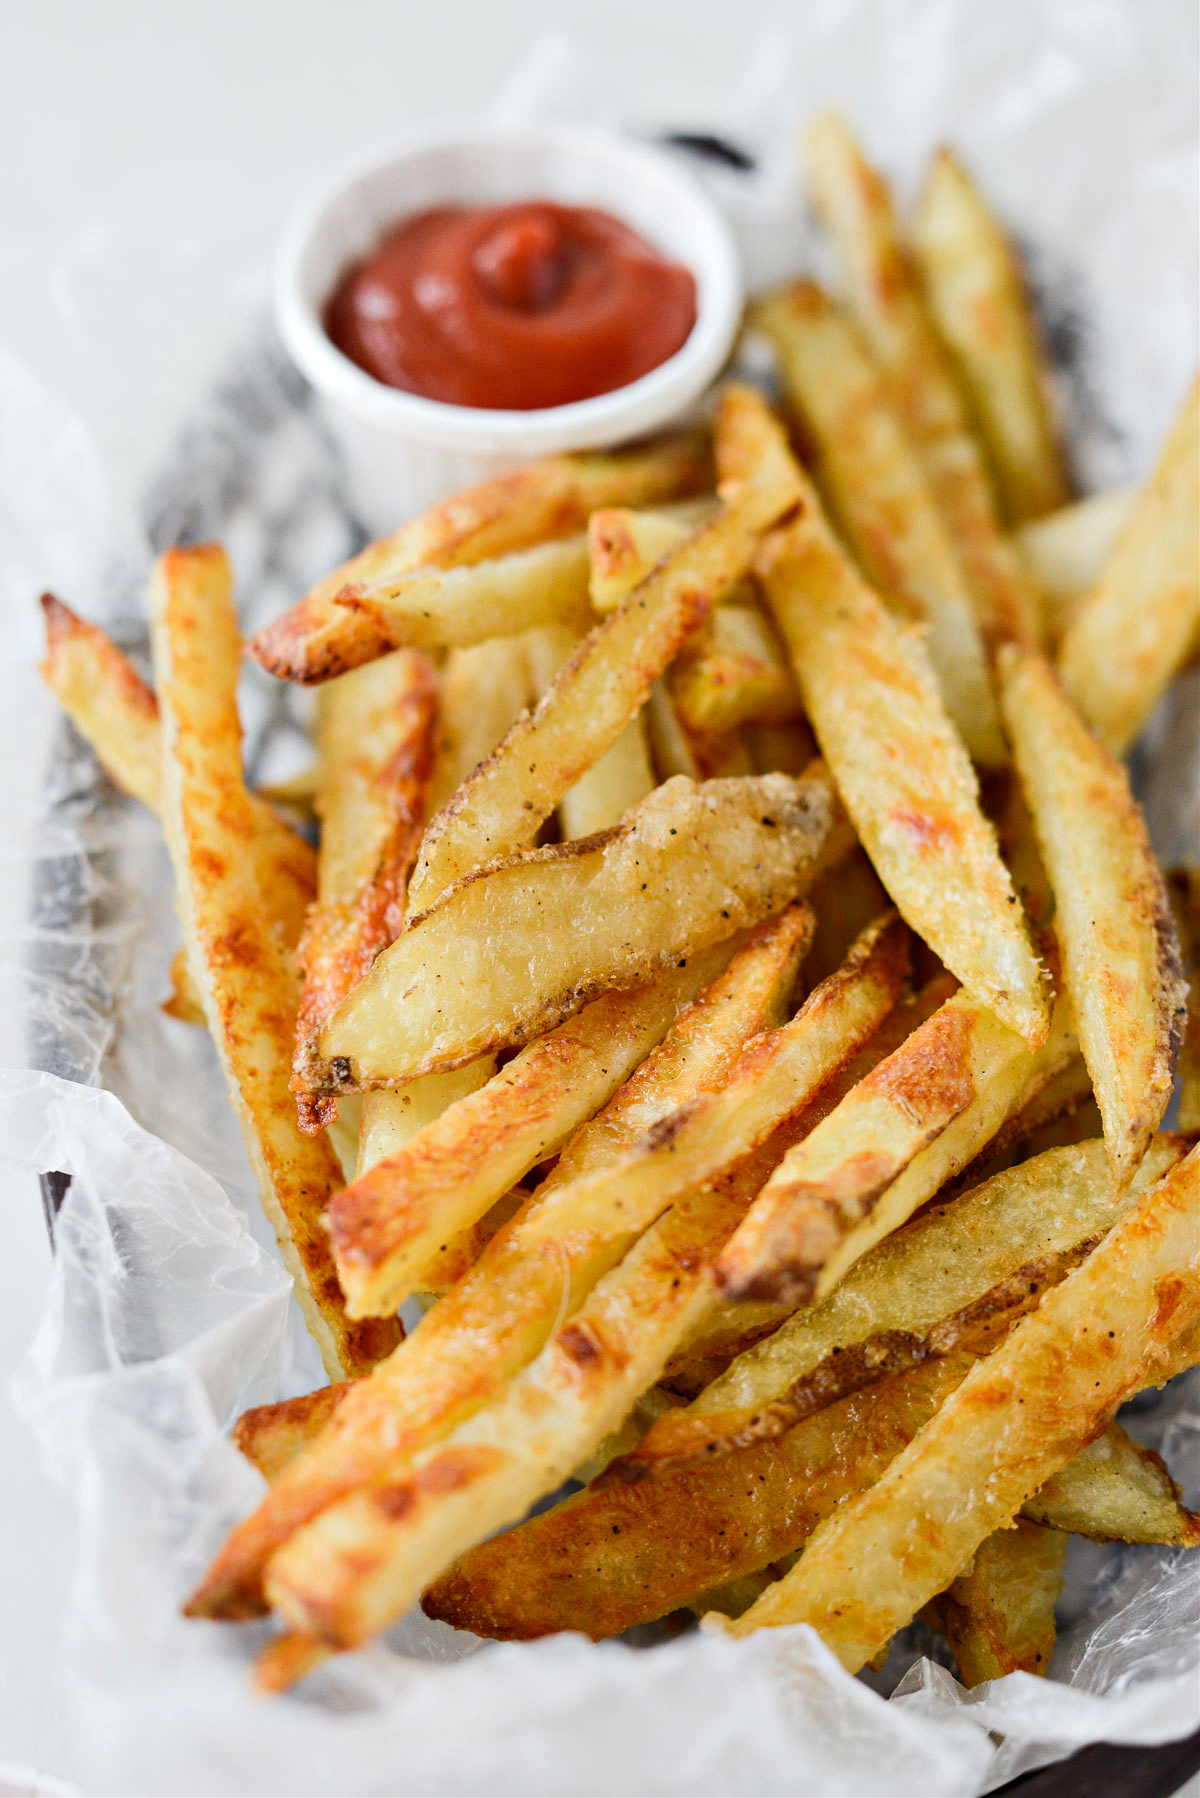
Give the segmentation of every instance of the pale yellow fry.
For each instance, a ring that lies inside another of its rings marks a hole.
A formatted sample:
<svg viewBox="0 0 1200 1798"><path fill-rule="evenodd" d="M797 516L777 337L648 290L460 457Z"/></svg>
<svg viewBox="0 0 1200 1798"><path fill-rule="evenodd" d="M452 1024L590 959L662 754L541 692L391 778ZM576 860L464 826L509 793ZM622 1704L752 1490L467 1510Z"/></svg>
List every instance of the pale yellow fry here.
<svg viewBox="0 0 1200 1798"><path fill-rule="evenodd" d="M950 150L942 147L932 160L914 220L914 245L927 302L943 339L951 351L981 429L1006 520L1013 525L1042 516L1065 504L1070 492L1063 455L1049 401L1049 371L1015 247L962 165Z"/></svg>
<svg viewBox="0 0 1200 1798"><path fill-rule="evenodd" d="M406 929L329 1021L321 1037L327 1091L392 1084L456 1065L504 1045L518 1046L553 1027L602 991L643 981L660 969L777 911L804 891L821 869L823 852L842 848L832 791L823 770L797 781L775 775L700 784L676 780L657 790L610 833L515 856L463 882Z"/></svg>
<svg viewBox="0 0 1200 1798"><path fill-rule="evenodd" d="M248 648L264 667L282 679L318 683L377 657L391 647L389 636L365 615L337 605L337 596L345 587L388 580L425 568L470 566L582 530L596 507L619 504L650 504L701 488L708 478L709 462L706 443L696 435L678 434L623 453L551 456L452 496L386 538L377 541L317 583L301 601L255 637Z"/></svg>
<svg viewBox="0 0 1200 1798"><path fill-rule="evenodd" d="M641 581L654 565L715 514L716 499L702 498L667 507L636 510L630 507L608 507L592 512L587 529L590 568L589 591L594 609L601 614L614 610Z"/></svg>
<svg viewBox="0 0 1200 1798"><path fill-rule="evenodd" d="M1064 1581L1067 1535L1020 1517L1009 1527L996 1530L979 1545L969 1566L931 1606L954 1654L960 1680L968 1689L1015 1671L1044 1677L1056 1642L1055 1608Z"/></svg>
<svg viewBox="0 0 1200 1798"><path fill-rule="evenodd" d="M810 200L832 237L850 306L888 382L899 417L921 460L964 569L981 631L989 647L1006 640L1037 642L1039 633L1036 596L1012 547L1001 530L982 450L974 438L947 354L937 336L901 239L888 186L864 159L843 123L828 113L813 121L804 136Z"/></svg>
<svg viewBox="0 0 1200 1798"><path fill-rule="evenodd" d="M668 1470L673 1462L781 1434L809 1411L932 1353L945 1353L979 1327L981 1302L998 1311L1028 1287L1065 1274L1129 1208L1133 1197L1114 1192L1101 1141L1056 1148L998 1175L959 1197L929 1208L862 1258L819 1305L796 1312L766 1339L743 1352L688 1406L667 1416L647 1434L627 1461L630 1469ZM1182 1137L1161 1137L1152 1144L1132 1190L1140 1192L1182 1157L1189 1145Z"/></svg>
<svg viewBox="0 0 1200 1798"><path fill-rule="evenodd" d="M1200 1256L1196 1220L1200 1194L1199 1147L1147 1191L1078 1270L1050 1292L995 1351L976 1366L929 1423L869 1490L851 1499L816 1529L796 1566L731 1627L740 1636L764 1626L809 1622L848 1669L855 1670L952 1578L991 1530L1005 1525L1023 1503L1105 1425L1117 1406L1142 1384L1167 1377L1171 1347L1200 1318Z"/></svg>
<svg viewBox="0 0 1200 1798"><path fill-rule="evenodd" d="M1185 988L1166 890L1124 770L1087 731L1042 658L1009 647L1001 652L1002 699L1020 777L1056 902L1055 928L1081 1046L1101 1113L1114 1179L1126 1186L1169 1102L1185 1007Z"/></svg>
<svg viewBox="0 0 1200 1798"><path fill-rule="evenodd" d="M463 1097L418 1131L404 1147L373 1166L331 1202L327 1215L336 1261L351 1316L384 1315L396 1309L421 1283L421 1271L442 1244L483 1217L492 1204L602 1106L664 1036L682 1002L694 997L694 976L691 967L667 970L647 986L602 996L568 1021L521 1051L484 1085Z"/></svg>
<svg viewBox="0 0 1200 1798"><path fill-rule="evenodd" d="M945 712L924 652L914 636L889 616L830 529L807 482L802 517L772 539L762 570L768 602L792 657L809 718L844 803L881 880L900 912L965 986L1032 1045L1045 1038L1047 1007L1042 979L1009 874L1000 858L994 830L980 809L975 772ZM754 441L767 464L787 455L787 442L759 396L749 390L728 388L717 420L718 456L724 473L726 432L740 445L735 465L739 470Z"/></svg>
<svg viewBox="0 0 1200 1798"><path fill-rule="evenodd" d="M1014 533L1014 542L1041 595L1044 633L1050 649L1055 651L1086 596L1096 584L1117 541L1128 522L1137 496L1135 487L1107 489L1026 524Z"/></svg>
<svg viewBox="0 0 1200 1798"><path fill-rule="evenodd" d="M651 683L724 591L750 567L764 531L795 503L795 486L750 490L671 554L620 606L593 630L563 668L535 710L513 727L497 750L430 823L412 883L412 905L425 907L438 892L492 860L527 846L563 794L605 751L645 700Z"/></svg>
<svg viewBox="0 0 1200 1798"><path fill-rule="evenodd" d="M641 713L633 715L607 750L560 798L557 811L564 838L572 841L615 826L629 809L648 796L656 784L649 757ZM551 688L559 671L573 651L580 635L568 627L554 626L530 632L526 641L535 694L539 697Z"/></svg>
<svg viewBox="0 0 1200 1798"><path fill-rule="evenodd" d="M920 464L890 404L884 380L846 322L814 283L799 282L773 296L755 312L755 321L769 334L780 358L788 398L817 454L817 475L839 527L866 574L884 598L898 597L929 623L927 646L946 708L974 759L989 765L1002 764L1006 758L980 634L959 562Z"/></svg>
<svg viewBox="0 0 1200 1798"><path fill-rule="evenodd" d="M666 678L675 707L684 726L699 733L730 732L745 724L785 724L801 716L800 698L791 668L771 625L757 604L729 602L716 607L705 625L688 640Z"/></svg>
<svg viewBox="0 0 1200 1798"><path fill-rule="evenodd" d="M176 898L189 958L266 1211L305 1316L331 1378L361 1373L394 1347L400 1331L393 1320L354 1326L346 1317L322 1217L323 1203L341 1183L340 1166L325 1137L307 1138L299 1130L287 1082L299 986L288 949L273 924L271 894L253 854L257 821L243 779L236 691L241 655L227 559L218 548L169 551L156 562L151 588L153 652L163 731L163 819L176 880Z"/></svg>
<svg viewBox="0 0 1200 1798"><path fill-rule="evenodd" d="M667 1037L598 1115L567 1144L554 1169L523 1208L489 1243L476 1266L426 1314L406 1345L350 1391L335 1423L288 1472L261 1506L234 1531L190 1605L195 1615L253 1615L262 1608L261 1572L266 1559L290 1532L337 1498L383 1469L392 1453L401 1456L449 1429L541 1349L557 1319L575 1307L656 1214L600 1217L584 1228L574 1205L577 1183L626 1155L658 1122L720 1082L747 1038L780 1021L795 981L797 944L804 939L805 913L797 908L760 930L730 963L724 945L697 958L711 983L679 1018Z"/></svg>
<svg viewBox="0 0 1200 1798"><path fill-rule="evenodd" d="M1131 1439L1119 1425L1113 1423L1103 1435L1081 1448L1069 1462L1022 1505L1023 1516L1101 1542L1158 1543L1183 1547L1200 1546L1200 1516L1183 1505L1178 1487L1160 1456Z"/></svg>
<svg viewBox="0 0 1200 1798"><path fill-rule="evenodd" d="M588 594L589 563L586 538L580 534L465 567L422 570L375 585L358 584L342 588L336 603L366 617L393 643L431 649L470 645L496 637L517 635L539 625L561 623L586 626L593 616Z"/></svg>
<svg viewBox="0 0 1200 1798"><path fill-rule="evenodd" d="M1200 381L1192 386L1165 444L1158 466L1139 496L1098 581L1070 621L1059 650L1058 667L1064 688L1093 733L1115 754L1121 755L1136 739L1195 640L1200 610Z"/></svg>

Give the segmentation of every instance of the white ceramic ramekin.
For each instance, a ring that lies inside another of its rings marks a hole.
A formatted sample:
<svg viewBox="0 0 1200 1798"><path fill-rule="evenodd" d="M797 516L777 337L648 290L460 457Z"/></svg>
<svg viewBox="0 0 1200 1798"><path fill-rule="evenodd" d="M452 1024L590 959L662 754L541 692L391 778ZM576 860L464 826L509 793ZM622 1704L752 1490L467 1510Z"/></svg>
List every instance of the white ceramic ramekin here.
<svg viewBox="0 0 1200 1798"><path fill-rule="evenodd" d="M450 492L543 454L616 444L658 429L687 413L725 362L739 322L743 289L736 249L722 216L686 171L663 152L609 135L547 127L481 128L416 139L344 171L299 210L282 245L274 284L277 319L287 349L316 392L323 415L344 459L348 496L368 530L379 535ZM356 366L329 342L321 322L324 304L345 266L371 249L387 227L414 211L445 203L485 204L539 197L602 208L625 220L665 254L691 269L697 284L697 321L684 346L661 366L616 392L556 408L516 412L451 406L384 386Z"/></svg>

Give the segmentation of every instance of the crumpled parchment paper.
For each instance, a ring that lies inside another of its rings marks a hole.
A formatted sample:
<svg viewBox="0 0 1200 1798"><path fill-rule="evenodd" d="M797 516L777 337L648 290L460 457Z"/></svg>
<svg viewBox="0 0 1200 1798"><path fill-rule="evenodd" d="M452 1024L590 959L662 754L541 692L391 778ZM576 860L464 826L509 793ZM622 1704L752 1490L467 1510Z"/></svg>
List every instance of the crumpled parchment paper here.
<svg viewBox="0 0 1200 1798"><path fill-rule="evenodd" d="M43 584L136 639L146 556L172 537L217 533L231 543L249 625L268 617L353 546L354 518L295 380L261 331L189 420L151 495L124 492L121 469L101 465L70 412L0 353L0 574L24 660L3 674L33 744L24 806L8 795L0 996L31 1064L0 1072L0 1155L12 1170L69 1172L50 1306L19 1381L19 1398L46 1461L78 1507L78 1564L60 1671L64 1718L95 1791L140 1792L975 1794L1089 1741L1158 1742L1200 1723L1200 1564L1172 1550L1074 1547L1051 1680L1014 1676L969 1695L910 1638L880 1677L849 1679L808 1630L767 1631L744 1643L693 1634L644 1651L562 1637L531 1645L485 1646L414 1615L381 1644L329 1667L297 1697L271 1702L253 1696L246 1677L257 1631L183 1622L177 1607L228 1526L254 1503L262 1483L225 1440L244 1407L310 1387L321 1378L260 1215L208 1042L158 1013L175 932L166 859L153 821L117 797L49 705L33 697L31 595ZM727 132L760 158L754 180L712 170L706 177L736 223L753 281L820 262L799 202L794 127L816 105L841 104L904 189L939 138L953 140L1028 245L1050 328L1076 463L1085 489L1144 474L1195 361L1195 110L1186 7L1115 0L1058 5L820 0L752 49L721 118L664 122ZM498 116L567 114L657 131L665 123L624 118L617 79L555 40L527 55L496 103ZM1195 779L1195 683L1158 720L1141 770L1155 828L1172 856L1196 845L1180 796ZM247 674L248 756L256 773L282 775L301 765L305 700ZM1200 1381L1192 1377L1134 1405L1126 1421L1187 1479L1200 1450Z"/></svg>

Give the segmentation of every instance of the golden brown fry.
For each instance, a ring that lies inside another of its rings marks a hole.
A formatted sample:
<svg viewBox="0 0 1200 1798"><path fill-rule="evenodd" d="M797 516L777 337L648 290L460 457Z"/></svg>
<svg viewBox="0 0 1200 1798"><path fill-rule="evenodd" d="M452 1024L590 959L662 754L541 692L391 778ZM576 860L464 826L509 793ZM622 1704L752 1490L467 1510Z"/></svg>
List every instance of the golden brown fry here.
<svg viewBox="0 0 1200 1798"><path fill-rule="evenodd" d="M745 724L784 724L800 718L801 706L794 676L768 620L756 604L728 603L716 607L705 624L683 646L666 679L679 718L688 729L698 733L730 732Z"/></svg>
<svg viewBox="0 0 1200 1798"><path fill-rule="evenodd" d="M41 669L44 680L117 786L146 805L157 816L161 814L162 742L157 698L126 656L101 630L79 618L49 593L42 598L48 652ZM284 823L260 795L248 795L255 826L256 850L264 859L263 876L271 891L273 908L289 944L296 943L316 888L316 857L310 845Z"/></svg>
<svg viewBox="0 0 1200 1798"><path fill-rule="evenodd" d="M1044 633L1050 648L1055 651L1086 594L1097 584L1109 555L1129 519L1136 497L1135 488L1116 488L1097 493L1024 525L1013 536L1019 552L1041 595Z"/></svg>
<svg viewBox="0 0 1200 1798"><path fill-rule="evenodd" d="M249 1409L239 1417L232 1434L233 1445L261 1472L268 1483L274 1483L285 1469L325 1426L350 1388L351 1382L339 1382L294 1398Z"/></svg>
<svg viewBox="0 0 1200 1798"><path fill-rule="evenodd" d="M304 980L297 1020L292 1080L301 1128L313 1133L336 1114L336 1102L317 1096L309 1076L318 1033L338 1004L368 972L380 950L393 941L403 927L407 876L419 841L434 758L437 721L437 682L431 663L417 651L403 650L351 672L322 691L317 733L321 766L315 806L321 823L317 902L309 913L296 957Z"/></svg>
<svg viewBox="0 0 1200 1798"><path fill-rule="evenodd" d="M525 848L564 793L604 753L645 700L652 681L671 660L686 636L706 617L714 601L749 568L765 530L795 504L796 488L794 483L750 490L674 551L628 598L584 639L533 712L517 722L498 748L429 824L412 884L412 906L426 907L438 893L495 858Z"/></svg>
<svg viewBox="0 0 1200 1798"><path fill-rule="evenodd" d="M552 1028L601 991L646 980L667 965L753 924L801 894L819 871L826 846L840 848L832 791L822 770L797 781L774 775L696 785L678 779L655 791L612 832L511 857L462 882L405 930L322 1031L323 1091L397 1083L454 1066L500 1046L519 1045Z"/></svg>
<svg viewBox="0 0 1200 1798"><path fill-rule="evenodd" d="M1118 1405L1141 1385L1166 1378L1172 1344L1200 1318L1200 1274L1196 1226L1200 1189L1199 1147L1148 1190L1079 1269L1049 1293L996 1350L979 1363L873 1488L851 1499L817 1529L795 1567L730 1628L739 1637L759 1627L804 1621L813 1625L847 1669L856 1669L947 1582L993 1529L1004 1526L1024 1501L1104 1426Z"/></svg>
<svg viewBox="0 0 1200 1798"><path fill-rule="evenodd" d="M1000 654L1002 700L1018 769L1056 901L1056 932L1080 1042L1102 1117L1114 1179L1126 1186L1169 1102L1184 1011L1185 990L1165 886L1124 771L1088 732L1042 659L1007 646Z"/></svg>
<svg viewBox="0 0 1200 1798"><path fill-rule="evenodd" d="M718 502L711 498L701 498L662 508L636 510L628 507L612 507L592 511L587 530L590 570L589 593L596 612L605 613L616 608L660 560L713 515Z"/></svg>
<svg viewBox="0 0 1200 1798"><path fill-rule="evenodd" d="M1062 1592L1067 1535L1021 1518L1010 1527L996 1530L979 1545L969 1569L958 1576L932 1606L954 1654L960 1679L968 1689L1015 1671L1044 1676L1056 1641L1054 1606Z"/></svg>
<svg viewBox="0 0 1200 1798"><path fill-rule="evenodd" d="M850 306L890 385L894 406L921 460L962 564L983 636L989 647L1008 640L1036 643L1039 635L1036 595L1000 525L981 449L972 434L948 359L927 313L914 271L901 241L888 186L865 161L842 121L827 113L811 123L805 135L806 165L811 203L833 238Z"/></svg>
<svg viewBox="0 0 1200 1798"><path fill-rule="evenodd" d="M1029 1301L1071 1271L1128 1208L1132 1198L1113 1191L1102 1143L1095 1141L1051 1151L994 1177L962 1196L927 1209L857 1263L819 1306L797 1312L764 1341L738 1357L688 1408L668 1414L612 1471L613 1477L632 1478L665 1470L678 1459L711 1454L782 1433L805 1414L889 1372L960 1345L992 1314ZM1156 1139L1138 1173L1136 1190L1142 1190L1187 1153L1187 1139L1171 1136Z"/></svg>
<svg viewBox="0 0 1200 1798"><path fill-rule="evenodd" d="M1102 1542L1158 1543L1183 1547L1200 1545L1200 1515L1183 1506L1179 1489L1160 1456L1131 1439L1119 1425L1113 1423L1105 1433L1085 1446L1023 1505L1023 1516Z"/></svg>
<svg viewBox="0 0 1200 1798"><path fill-rule="evenodd" d="M471 645L497 637L518 635L539 625L561 623L584 627L593 619L588 594L589 563L586 538L579 535L540 544L470 566L422 569L374 584L345 585L336 596L336 604L366 617L391 644L432 649Z"/></svg>
<svg viewBox="0 0 1200 1798"><path fill-rule="evenodd" d="M884 610L828 527L810 488L799 520L772 538L763 575L769 605L787 643L814 730L844 803L880 878L902 915L968 989L1032 1046L1045 1039L1047 1010L1042 980L1010 878L1000 858L994 831L980 810L974 770L946 715L920 644ZM745 388L726 388L716 424L721 474L757 457L770 468L787 455L786 441L759 396Z"/></svg>
<svg viewBox="0 0 1200 1798"><path fill-rule="evenodd" d="M332 1201L327 1214L335 1258L351 1315L383 1315L396 1309L420 1284L422 1271L439 1246L481 1219L492 1204L599 1109L665 1034L681 1004L696 996L694 970L669 968L646 986L607 994L520 1052L483 1086L448 1107L397 1152L378 1162Z"/></svg>
<svg viewBox="0 0 1200 1798"><path fill-rule="evenodd" d="M341 1183L341 1169L327 1141L300 1133L287 1084L298 989L286 946L273 925L272 894L253 851L259 824L244 784L235 694L241 656L228 563L219 548L169 551L157 562L152 583L153 647L163 731L163 814L189 959L264 1203L308 1325L332 1378L362 1372L394 1347L400 1329L394 1321L355 1326L347 1321L321 1214L322 1203Z"/></svg>
<svg viewBox="0 0 1200 1798"><path fill-rule="evenodd" d="M653 792L655 783L640 713L631 718L605 752L562 796L556 808L564 839L574 840L614 827L626 812ZM581 634L567 627L557 626L530 631L525 641L535 693L539 698L553 686L557 674L574 650Z"/></svg>
<svg viewBox="0 0 1200 1798"><path fill-rule="evenodd" d="M743 1578L793 1555L821 1520L880 1476L977 1362L979 1352L963 1349L885 1379L809 1416L777 1440L756 1443L727 1456L683 1466L654 1483L593 1486L518 1527L467 1552L432 1583L421 1600L426 1613L479 1635L524 1641L561 1630L577 1630L598 1640L665 1615L708 1585ZM1123 1488L1129 1462L1123 1450L1096 1454L1110 1439L1105 1435L1085 1453L1096 1457L1085 1492L1075 1482L1073 1461L1056 1478L1059 1491L1031 1501L1060 1529L1101 1516L1126 1518L1139 1507L1166 1525L1167 1534L1134 1537L1138 1540L1190 1541L1166 1503L1130 1505ZM1128 1441L1115 1426L1109 1435Z"/></svg>
<svg viewBox="0 0 1200 1798"><path fill-rule="evenodd" d="M335 603L345 587L380 582L428 567L452 568L472 565L581 530L595 508L615 504L648 505L703 488L710 472L707 445L696 435L681 434L618 453L550 457L454 495L393 534L374 543L317 583L307 596L254 638L249 650L271 674L296 682L322 682L387 652L391 641L369 618Z"/></svg>
<svg viewBox="0 0 1200 1798"><path fill-rule="evenodd" d="M575 1200L579 1182L621 1159L661 1120L719 1084L746 1040L777 1022L795 980L796 918L763 927L725 969L725 949L706 952L712 983L680 1017L662 1044L565 1148L553 1172L488 1245L475 1268L427 1314L404 1346L377 1369L373 1379L356 1384L336 1419L255 1512L234 1531L189 1607L195 1615L251 1616L262 1610L261 1573L268 1556L297 1526L386 1467L389 1453L400 1456L443 1435L540 1350L561 1312L575 1307L657 1213L657 1201L646 1216L579 1216Z"/></svg>
<svg viewBox="0 0 1200 1798"><path fill-rule="evenodd" d="M980 635L961 568L920 465L889 402L885 382L845 321L816 284L800 281L774 295L756 311L755 320L770 336L780 358L788 399L817 455L817 476L839 527L867 576L882 597L900 599L908 612L928 621L927 647L946 708L974 759L990 765L1002 764L1006 757Z"/></svg>
<svg viewBox="0 0 1200 1798"><path fill-rule="evenodd" d="M179 1021L202 1027L207 1023L202 1002L190 972L185 949L181 947L173 956L170 968L171 994L160 1006L163 1012Z"/></svg>
<svg viewBox="0 0 1200 1798"><path fill-rule="evenodd" d="M1113 754L1122 755L1136 739L1195 640L1200 611L1200 384L1194 383L1167 439L1158 465L1138 499L1098 582L1073 616L1060 645L1058 667L1064 688L1090 729Z"/></svg>
<svg viewBox="0 0 1200 1798"><path fill-rule="evenodd" d="M1040 517L1066 504L1069 492L1065 463L1049 405L1049 372L1015 248L962 165L949 149L942 147L932 161L915 217L914 244L926 299L940 334L951 352L979 423L1006 520L1014 525Z"/></svg>
<svg viewBox="0 0 1200 1798"><path fill-rule="evenodd" d="M1170 871L1169 889L1179 937L1182 943L1185 966L1190 974L1187 997L1187 1014L1178 1061L1179 1101L1177 1122L1179 1130L1200 1132L1200 866Z"/></svg>

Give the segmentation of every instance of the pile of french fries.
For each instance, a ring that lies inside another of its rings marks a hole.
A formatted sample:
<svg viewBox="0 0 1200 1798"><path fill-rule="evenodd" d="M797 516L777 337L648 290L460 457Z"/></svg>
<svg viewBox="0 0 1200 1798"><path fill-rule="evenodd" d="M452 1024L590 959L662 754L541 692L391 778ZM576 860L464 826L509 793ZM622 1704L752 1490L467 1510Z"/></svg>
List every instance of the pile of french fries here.
<svg viewBox="0 0 1200 1798"><path fill-rule="evenodd" d="M169 1008L210 1028L269 1215L331 1384L242 1417L234 1437L269 1482L189 1601L195 1617L281 1619L257 1673L274 1690L384 1630L414 1604L477 1635L516 1639L573 1629L600 1639L686 1607L734 1634L807 1621L851 1670L876 1662L918 1613L946 1637L965 1683L1047 1667L1067 1537L1195 1546L1200 1530L1165 1466L1112 1421L1122 1402L1200 1359L1200 992L1187 992L1170 900L1120 760L1197 644L1198 405L1194 388L1144 489L1071 504L1035 330L1009 243L955 158L937 155L909 234L842 123L826 116L806 136L809 188L843 272L840 300L805 280L755 302L749 321L776 350L783 415L752 387L725 386L707 428L619 452L554 457L451 499L338 568L247 646L279 678L320 685L313 774L274 801L246 789L235 696L242 651L225 555L215 546L169 550L152 581L153 692L103 634L48 597L46 679L117 784L162 817L185 938ZM1181 869L1170 884L1194 970L1200 875ZM397 1309L419 1297L426 1308L405 1339ZM1179 1064L1178 1130L1162 1131ZM521 1521L572 1477L580 1489ZM294 823L310 805L319 848Z"/></svg>

